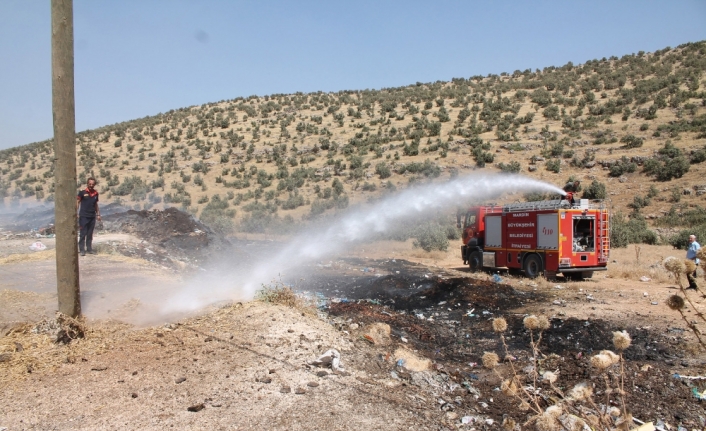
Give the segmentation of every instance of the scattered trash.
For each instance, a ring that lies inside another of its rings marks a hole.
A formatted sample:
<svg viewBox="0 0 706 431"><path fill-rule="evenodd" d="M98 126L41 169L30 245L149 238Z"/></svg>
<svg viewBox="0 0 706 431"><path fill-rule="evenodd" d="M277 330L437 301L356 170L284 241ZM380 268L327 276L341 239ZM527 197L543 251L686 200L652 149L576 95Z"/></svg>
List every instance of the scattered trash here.
<svg viewBox="0 0 706 431"><path fill-rule="evenodd" d="M402 342L407 343L408 343L408 339L404 337L402 337L400 338Z"/></svg>
<svg viewBox="0 0 706 431"><path fill-rule="evenodd" d="M396 363L397 366L400 367L404 366L405 362L405 360L403 359L399 359Z"/></svg>
<svg viewBox="0 0 706 431"><path fill-rule="evenodd" d="M643 297L648 297L649 295L649 293L647 292L643 292Z"/></svg>
<svg viewBox="0 0 706 431"><path fill-rule="evenodd" d="M653 301L652 300L651 305L658 305L658 302L657 301Z"/></svg>
<svg viewBox="0 0 706 431"><path fill-rule="evenodd" d="M494 274L492 278L495 283L499 283L503 280L502 279L498 274Z"/></svg>
<svg viewBox="0 0 706 431"><path fill-rule="evenodd" d="M692 380L706 380L706 376L684 376L677 373L675 373L672 375L674 378L678 378Z"/></svg>
<svg viewBox="0 0 706 431"><path fill-rule="evenodd" d="M41 251L46 250L47 247L41 241L37 241L35 242L29 246L29 249L32 251Z"/></svg>
<svg viewBox="0 0 706 431"><path fill-rule="evenodd" d="M330 349L320 356L317 360L309 362L310 365L326 367L330 367L334 370L341 370L345 369L340 365L340 353L335 349Z"/></svg>
<svg viewBox="0 0 706 431"><path fill-rule="evenodd" d="M476 418L473 416L465 416L461 419L461 423L464 424L470 424L474 422Z"/></svg>
<svg viewBox="0 0 706 431"><path fill-rule="evenodd" d="M556 289L560 289L558 290L563 289L564 289L564 287L560 285L555 285L554 288Z"/></svg>
<svg viewBox="0 0 706 431"><path fill-rule="evenodd" d="M695 388L696 387L692 388L692 394L699 400L706 400L706 390L705 390L701 393L699 393L697 389Z"/></svg>
<svg viewBox="0 0 706 431"><path fill-rule="evenodd" d="M366 341L367 341L372 344L375 344L375 342L373 338L369 335L365 334L367 335L364 335L360 336L360 338Z"/></svg>
<svg viewBox="0 0 706 431"><path fill-rule="evenodd" d="M646 276L641 276L639 280L642 282L647 282L651 281L651 278Z"/></svg>

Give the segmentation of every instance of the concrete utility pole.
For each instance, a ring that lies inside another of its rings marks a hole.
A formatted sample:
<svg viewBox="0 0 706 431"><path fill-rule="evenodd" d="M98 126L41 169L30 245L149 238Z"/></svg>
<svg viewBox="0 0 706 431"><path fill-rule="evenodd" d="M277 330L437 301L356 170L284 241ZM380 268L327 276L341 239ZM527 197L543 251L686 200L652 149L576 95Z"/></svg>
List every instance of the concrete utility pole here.
<svg viewBox="0 0 706 431"><path fill-rule="evenodd" d="M56 257L58 301L59 312L75 318L81 314L77 243L76 188L75 102L74 93L74 51L73 28L73 7L72 0L51 0L52 42L52 98L55 162L55 203Z"/></svg>

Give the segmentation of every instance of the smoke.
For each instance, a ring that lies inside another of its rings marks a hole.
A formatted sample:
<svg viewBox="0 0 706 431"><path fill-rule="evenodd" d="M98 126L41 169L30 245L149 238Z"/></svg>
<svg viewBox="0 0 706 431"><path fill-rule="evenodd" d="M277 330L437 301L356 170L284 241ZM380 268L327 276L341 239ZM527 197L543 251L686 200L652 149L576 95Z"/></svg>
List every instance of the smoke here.
<svg viewBox="0 0 706 431"><path fill-rule="evenodd" d="M198 310L208 305L227 300L251 300L258 289L284 272L298 268L306 263L324 258L330 259L355 243L369 239L390 229L401 222L426 215L438 210L454 208L460 203L480 202L513 192L548 192L565 194L560 188L544 182L517 175L486 175L464 176L443 184L432 184L410 188L374 204L351 210L341 215L334 221L308 229L280 246L272 255L245 269L234 269L224 272L218 271L193 279L166 301L161 308L161 314L171 314Z"/></svg>

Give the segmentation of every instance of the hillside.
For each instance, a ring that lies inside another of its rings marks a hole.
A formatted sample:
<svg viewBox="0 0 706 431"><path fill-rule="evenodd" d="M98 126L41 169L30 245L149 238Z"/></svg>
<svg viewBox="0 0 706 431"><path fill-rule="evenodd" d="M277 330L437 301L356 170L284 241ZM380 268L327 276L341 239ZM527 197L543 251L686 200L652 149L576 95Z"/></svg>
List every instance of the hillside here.
<svg viewBox="0 0 706 431"><path fill-rule="evenodd" d="M81 185L89 175L98 178L103 203L116 202L138 209L169 206L181 206L222 231L237 229L249 232L278 231L292 223L370 200L420 181L442 181L477 170L517 172L562 186L570 176L582 180L585 191L594 179L593 196L602 196L601 184L616 211L638 210L650 220L673 209L671 220L681 221L677 214L706 204L706 77L706 41L656 51L588 61L582 64L455 79L450 82L419 83L399 88L254 96L177 109L170 112L82 132L77 135L78 175ZM53 152L51 140L0 151L0 203L7 205L53 201Z"/></svg>

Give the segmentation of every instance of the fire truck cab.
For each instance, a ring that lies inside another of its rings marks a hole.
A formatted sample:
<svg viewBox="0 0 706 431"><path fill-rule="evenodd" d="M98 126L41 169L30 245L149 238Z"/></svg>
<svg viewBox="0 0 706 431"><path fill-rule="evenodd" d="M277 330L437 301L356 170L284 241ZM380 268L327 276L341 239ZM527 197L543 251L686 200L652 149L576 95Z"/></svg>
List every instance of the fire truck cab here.
<svg viewBox="0 0 706 431"><path fill-rule="evenodd" d="M466 212L464 219L461 252L463 260L473 272L485 268L502 268L522 270L528 278L534 278L544 273L549 276L561 273L573 279L591 278L594 271L606 270L610 252L610 236L609 232L610 214L601 201L580 200L573 203L564 199L543 201L473 207Z"/></svg>

